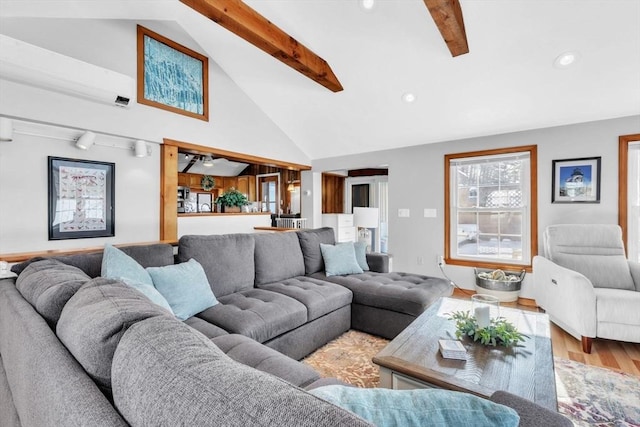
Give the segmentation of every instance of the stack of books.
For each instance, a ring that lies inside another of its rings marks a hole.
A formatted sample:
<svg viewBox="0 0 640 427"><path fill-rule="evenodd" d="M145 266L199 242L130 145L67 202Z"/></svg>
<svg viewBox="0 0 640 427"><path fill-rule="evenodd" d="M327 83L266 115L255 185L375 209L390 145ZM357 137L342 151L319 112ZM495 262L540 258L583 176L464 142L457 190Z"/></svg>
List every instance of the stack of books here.
<svg viewBox="0 0 640 427"><path fill-rule="evenodd" d="M439 345L441 354L444 358L462 360L467 360L467 352L465 348L460 341L454 340L439 340Z"/></svg>

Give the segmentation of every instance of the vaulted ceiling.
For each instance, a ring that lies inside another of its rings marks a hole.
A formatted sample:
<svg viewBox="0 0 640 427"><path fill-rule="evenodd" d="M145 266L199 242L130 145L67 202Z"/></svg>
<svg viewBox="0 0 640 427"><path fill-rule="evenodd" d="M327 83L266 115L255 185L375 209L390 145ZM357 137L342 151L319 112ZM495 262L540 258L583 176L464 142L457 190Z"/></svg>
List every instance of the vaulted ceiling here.
<svg viewBox="0 0 640 427"><path fill-rule="evenodd" d="M246 4L327 62L344 90L335 93L267 54L178 0L13 1L0 0L0 15L11 16L175 21L311 159L421 144L640 114L640 0L460 0L469 53L454 57L426 6L431 0L376 0L371 10L363 9L359 0L246 0ZM554 66L555 58L567 51L575 52L577 60L569 67ZM402 97L409 92L416 98L409 104Z"/></svg>

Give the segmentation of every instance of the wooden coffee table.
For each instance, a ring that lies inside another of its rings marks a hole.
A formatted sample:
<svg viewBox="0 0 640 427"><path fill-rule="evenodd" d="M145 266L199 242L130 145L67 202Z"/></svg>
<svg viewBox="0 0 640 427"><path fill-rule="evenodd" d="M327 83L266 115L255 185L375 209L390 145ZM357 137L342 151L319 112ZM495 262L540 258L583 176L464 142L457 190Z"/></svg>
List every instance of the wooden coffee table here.
<svg viewBox="0 0 640 427"><path fill-rule="evenodd" d="M461 340L467 350L467 361L442 358L439 350L438 339L455 339L455 322L447 319L447 313L472 310L471 301L451 298L441 298L423 313L373 358L373 362L380 366L380 387L397 389L409 389L433 387L466 392L487 398L498 390L503 390L530 400L544 407L557 411L557 402L553 358L551 346L549 320L546 314L524 311L500 306L500 315L515 325L520 332L528 336L525 342L511 348L484 346L469 339Z"/></svg>

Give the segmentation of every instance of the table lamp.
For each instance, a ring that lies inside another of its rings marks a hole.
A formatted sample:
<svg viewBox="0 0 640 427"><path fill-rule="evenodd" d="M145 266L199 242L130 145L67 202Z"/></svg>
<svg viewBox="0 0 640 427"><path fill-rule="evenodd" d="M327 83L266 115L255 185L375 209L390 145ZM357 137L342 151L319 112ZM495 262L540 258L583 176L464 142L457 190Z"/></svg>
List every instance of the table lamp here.
<svg viewBox="0 0 640 427"><path fill-rule="evenodd" d="M366 252L371 252L371 233L369 229L378 227L379 221L379 208L359 207L354 207L353 209L355 226L359 228L359 236L358 241L366 243Z"/></svg>

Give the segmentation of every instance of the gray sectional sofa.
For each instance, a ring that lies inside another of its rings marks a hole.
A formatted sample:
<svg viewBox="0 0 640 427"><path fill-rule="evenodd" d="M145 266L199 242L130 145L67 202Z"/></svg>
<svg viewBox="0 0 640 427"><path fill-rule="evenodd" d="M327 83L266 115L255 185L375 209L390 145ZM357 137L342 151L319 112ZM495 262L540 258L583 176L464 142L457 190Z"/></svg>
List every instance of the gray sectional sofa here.
<svg viewBox="0 0 640 427"><path fill-rule="evenodd" d="M182 322L122 281L100 277L102 253L35 259L12 267L19 278L0 280L0 426L27 426L214 425L225 426L361 426L372 425L361 418L305 391L336 381L321 378L311 367L296 361L352 327L391 338L434 301L453 292L447 280L388 272L388 259L378 253L367 256L373 271L347 276L325 276L320 243L333 244L334 235L331 228L274 234L245 234L181 237L176 256L172 246L161 244L121 248L143 267L161 267L195 258L202 266L219 303Z"/></svg>
<svg viewBox="0 0 640 427"><path fill-rule="evenodd" d="M345 276L325 276L320 244L334 244L334 234L331 227L287 233L184 236L179 240L177 262L194 259L202 265L219 304L197 315L201 319L218 326L229 332L247 336L295 359L300 359L352 327L388 338L393 338L438 298L452 294L452 286L444 279L388 272L388 257L383 254L368 254L368 260L371 270L364 273Z"/></svg>

